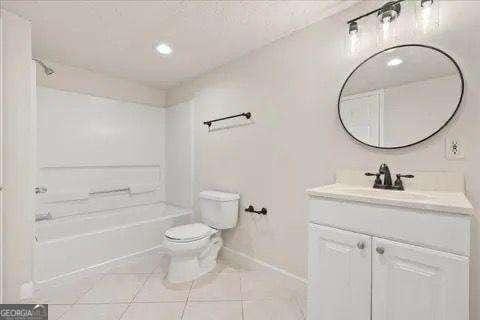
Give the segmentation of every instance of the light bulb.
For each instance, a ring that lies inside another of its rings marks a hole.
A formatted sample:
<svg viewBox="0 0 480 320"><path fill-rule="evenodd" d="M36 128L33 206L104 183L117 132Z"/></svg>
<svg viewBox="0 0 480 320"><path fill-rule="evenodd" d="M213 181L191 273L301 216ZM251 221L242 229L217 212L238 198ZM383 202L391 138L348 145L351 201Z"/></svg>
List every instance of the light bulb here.
<svg viewBox="0 0 480 320"><path fill-rule="evenodd" d="M360 34L357 22L354 21L349 23L349 25L347 37L347 54L351 56L354 56L360 49Z"/></svg>
<svg viewBox="0 0 480 320"><path fill-rule="evenodd" d="M429 0L422 0L416 8L416 12L417 28L420 32L425 34L430 32L437 28L439 23L439 1Z"/></svg>
<svg viewBox="0 0 480 320"><path fill-rule="evenodd" d="M384 17L382 21L383 37L384 40L387 40L389 37L390 28L391 22L391 18L387 16L388 17Z"/></svg>

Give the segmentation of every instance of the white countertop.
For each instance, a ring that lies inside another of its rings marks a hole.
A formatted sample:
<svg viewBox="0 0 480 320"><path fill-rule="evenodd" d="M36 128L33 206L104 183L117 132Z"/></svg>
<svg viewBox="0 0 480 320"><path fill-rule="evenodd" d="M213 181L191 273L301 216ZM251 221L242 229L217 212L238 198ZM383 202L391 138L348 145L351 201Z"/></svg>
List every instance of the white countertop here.
<svg viewBox="0 0 480 320"><path fill-rule="evenodd" d="M402 191L390 190L374 189L370 187L340 183L327 185L307 190L307 194L312 197L320 197L361 202L403 207L417 209L430 210L467 215L472 215L474 211L472 204L470 203L463 192L439 191L413 190Z"/></svg>

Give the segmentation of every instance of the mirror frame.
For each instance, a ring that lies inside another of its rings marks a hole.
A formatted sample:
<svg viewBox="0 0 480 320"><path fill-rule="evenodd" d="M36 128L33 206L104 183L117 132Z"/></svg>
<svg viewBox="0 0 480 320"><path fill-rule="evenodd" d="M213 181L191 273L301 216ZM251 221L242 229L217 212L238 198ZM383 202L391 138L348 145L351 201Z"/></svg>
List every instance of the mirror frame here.
<svg viewBox="0 0 480 320"><path fill-rule="evenodd" d="M344 82L339 93L337 105L337 110L339 119L343 128L348 134L351 137L356 141L364 145L378 149L382 149L387 150L404 148L416 145L423 142L428 139L432 137L438 133L446 127L451 121L457 113L460 107L461 103L463 99L464 91L464 79L463 74L458 64L449 54L442 50L432 46L420 44L403 44L401 45L393 46L382 50L377 52L361 62L348 76ZM377 56L389 50L403 47L418 47L427 48L438 52L444 55L453 63L457 70L458 70L461 82L461 90L460 95L457 106L452 114L448 120L438 129L431 134L424 138L420 140L410 144L400 146L390 147L385 147L372 145L362 141L356 138L346 127L341 117L340 108L342 93L348 81L357 70L358 69L367 62Z"/></svg>

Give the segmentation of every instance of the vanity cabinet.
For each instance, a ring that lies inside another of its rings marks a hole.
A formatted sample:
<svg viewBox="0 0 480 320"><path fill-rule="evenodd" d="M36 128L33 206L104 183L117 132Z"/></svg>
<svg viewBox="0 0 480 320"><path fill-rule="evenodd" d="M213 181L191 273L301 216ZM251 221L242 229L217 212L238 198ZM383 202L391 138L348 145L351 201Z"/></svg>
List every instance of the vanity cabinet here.
<svg viewBox="0 0 480 320"><path fill-rule="evenodd" d="M469 261L467 257L367 235L311 223L309 233L309 297L308 302L309 320L451 320L468 320L468 265Z"/></svg>
<svg viewBox="0 0 480 320"><path fill-rule="evenodd" d="M378 238L372 238L372 319L397 320L404 319L419 320L423 319L440 320L468 319L468 293L469 259L462 256Z"/></svg>
<svg viewBox="0 0 480 320"><path fill-rule="evenodd" d="M364 235L313 224L311 224L309 235L309 298L308 303L309 319L330 320L345 320L349 319L364 320L370 319L371 309L371 237Z"/></svg>

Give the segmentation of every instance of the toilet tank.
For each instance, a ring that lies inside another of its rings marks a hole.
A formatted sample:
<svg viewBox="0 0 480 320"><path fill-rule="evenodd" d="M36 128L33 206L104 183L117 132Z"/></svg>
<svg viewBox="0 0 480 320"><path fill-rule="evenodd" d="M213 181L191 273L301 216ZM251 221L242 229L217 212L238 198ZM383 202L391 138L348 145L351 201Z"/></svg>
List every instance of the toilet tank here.
<svg viewBox="0 0 480 320"><path fill-rule="evenodd" d="M202 220L205 224L216 229L229 229L235 227L237 223L238 215L239 198L240 198L239 194L221 192L219 191L202 191L199 195L199 204Z"/></svg>

